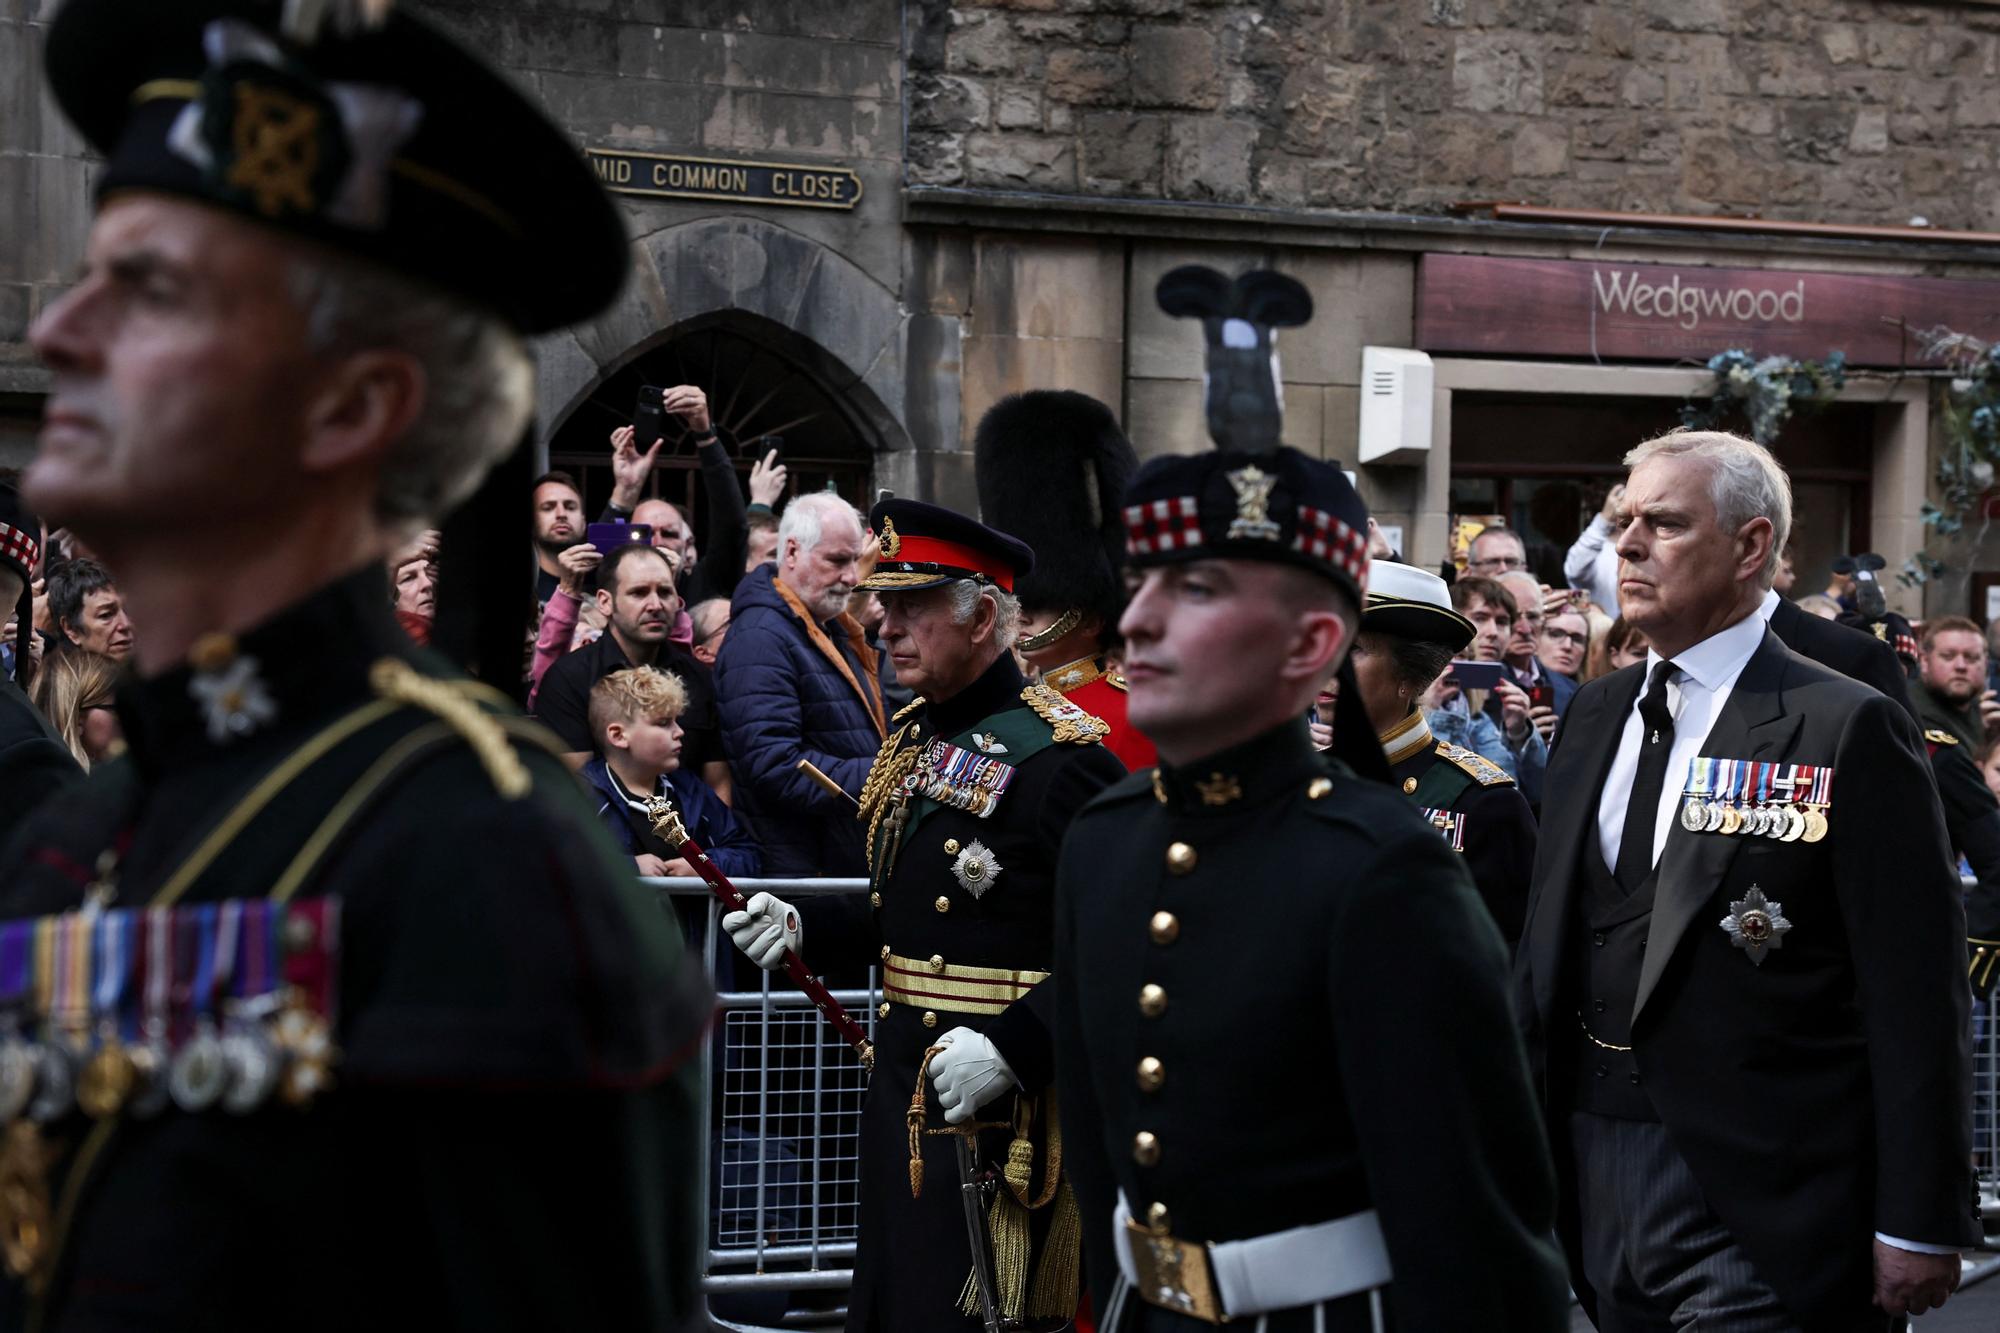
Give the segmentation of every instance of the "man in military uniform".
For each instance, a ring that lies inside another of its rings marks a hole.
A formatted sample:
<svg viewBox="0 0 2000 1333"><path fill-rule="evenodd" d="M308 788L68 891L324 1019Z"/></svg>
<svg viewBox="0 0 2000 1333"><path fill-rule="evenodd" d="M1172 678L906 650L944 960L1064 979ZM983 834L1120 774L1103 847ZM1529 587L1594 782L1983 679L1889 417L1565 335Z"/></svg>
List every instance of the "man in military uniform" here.
<svg viewBox="0 0 2000 1333"><path fill-rule="evenodd" d="M49 28L46 72L57 103L104 159L83 276L32 329L53 384L26 496L100 552L146 627L118 705L129 752L21 828L0 860L0 914L77 943L63 986L88 976L103 1025L68 1034L68 1000L9 1009L0 1068L9 1118L0 1162L0 1252L42 1327L653 1329L700 1325L697 1101L688 1062L712 1008L668 917L632 878L539 731L400 633L382 570L387 553L458 501L523 437L534 383L523 337L591 317L615 296L628 263L620 218L564 135L482 63L411 16L236 0L69 0ZM0 943L0 987L20 1001L49 980ZM21 1113L17 1021L37 1036L31 1101ZM319 969L289 989L267 989L280 950ZM144 1002L143 1050L119 1041L121 1018ZM233 928L252 920L289 922L280 940ZM272 1095L274 1067L313 1074Z"/></svg>
<svg viewBox="0 0 2000 1333"><path fill-rule="evenodd" d="M897 716L862 790L872 884L867 901L819 899L799 908L762 892L721 923L754 962L771 969L803 944L819 968L879 960L884 991L873 1072L862 1113L860 1238L847 1328L922 1333L963 1326L982 1309L960 1191L954 1131L976 1132L980 1160L1009 1163L1006 1180L995 1188L989 1226L1001 1257L989 1256L1001 1315L1060 1325L1077 1308L1075 1206L1059 1174L1061 1146L1052 1131L1052 898L1056 851L1075 812L1123 772L1101 743L1105 725L1052 690L1025 682L1008 649L1020 626L1014 589L1034 561L1025 545L943 508L888 499L870 514L882 557L862 588L878 591L886 609L880 635L899 677L921 697Z"/></svg>
<svg viewBox="0 0 2000 1333"><path fill-rule="evenodd" d="M1475 635L1474 625L1451 606L1448 588L1438 576L1400 563L1371 561L1368 593L1351 657L1359 693L1390 764L1394 782L1454 850L1461 852L1490 914L1510 949L1521 933L1536 846L1536 823L1525 799L1507 773L1475 752L1434 738L1416 701Z"/></svg>
<svg viewBox="0 0 2000 1333"><path fill-rule="evenodd" d="M1006 398L985 413L975 433L975 468L983 521L1027 544L1035 554L1034 569L1017 588L1023 611L1023 632L1015 651L1043 682L1110 726L1104 745L1133 772L1154 765L1153 745L1127 721L1127 684L1114 659L1124 590L1118 569L1124 537L1118 502L1139 462L1107 405L1075 391L1035 390Z"/></svg>
<svg viewBox="0 0 2000 1333"><path fill-rule="evenodd" d="M1240 330L1210 327L1210 432L1240 447L1146 463L1124 499L1136 586L1122 620L1134 722L1158 744L1162 766L1117 784L1075 819L1059 865L1056 949L1058 1074L1066 1159L1080 1201L1091 1291L1104 1333L1198 1330L1224 1318L1271 1333L1323 1330L1562 1330L1567 1297L1553 1244L1554 1178L1506 997L1506 952L1458 858L1395 789L1357 775L1342 752L1385 770L1346 671L1331 753L1311 748L1305 709L1352 644L1367 578L1365 509L1337 469L1277 445L1276 413L1244 420L1275 387L1267 361L1261 386L1229 355L1253 341ZM1162 303L1265 337L1272 310L1310 303L1275 275L1184 274L1162 282ZM1198 288L1195 301L1169 303L1172 281Z"/></svg>

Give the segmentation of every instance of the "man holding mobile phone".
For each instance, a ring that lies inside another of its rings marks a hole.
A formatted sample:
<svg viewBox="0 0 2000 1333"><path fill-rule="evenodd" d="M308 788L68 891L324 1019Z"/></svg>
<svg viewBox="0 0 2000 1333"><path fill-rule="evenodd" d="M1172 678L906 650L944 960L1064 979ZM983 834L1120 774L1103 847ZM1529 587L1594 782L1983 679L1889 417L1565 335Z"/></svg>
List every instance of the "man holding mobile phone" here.
<svg viewBox="0 0 2000 1333"><path fill-rule="evenodd" d="M1557 724L1577 688L1576 683L1549 670L1539 657L1547 618L1544 607L1547 590L1531 573L1516 572L1501 575L1498 580L1512 596L1518 610L1503 655L1509 679L1527 695L1529 707L1528 719L1546 744L1552 737Z"/></svg>

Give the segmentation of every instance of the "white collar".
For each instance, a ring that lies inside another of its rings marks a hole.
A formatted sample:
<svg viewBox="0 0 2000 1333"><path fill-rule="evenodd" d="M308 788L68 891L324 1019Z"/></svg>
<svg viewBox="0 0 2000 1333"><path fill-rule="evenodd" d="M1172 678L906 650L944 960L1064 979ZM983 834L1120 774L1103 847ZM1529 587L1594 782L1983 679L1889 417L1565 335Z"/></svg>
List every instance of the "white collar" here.
<svg viewBox="0 0 2000 1333"><path fill-rule="evenodd" d="M1764 596L1755 613L1757 617L1767 624L1772 617L1781 599L1775 589L1767 589Z"/></svg>
<svg viewBox="0 0 2000 1333"><path fill-rule="evenodd" d="M1679 653L1672 659L1681 672L1712 693L1735 680L1761 643L1767 627L1764 617L1753 611L1719 632ZM1663 659L1656 650L1649 649L1647 661L1647 679L1651 679L1652 668Z"/></svg>

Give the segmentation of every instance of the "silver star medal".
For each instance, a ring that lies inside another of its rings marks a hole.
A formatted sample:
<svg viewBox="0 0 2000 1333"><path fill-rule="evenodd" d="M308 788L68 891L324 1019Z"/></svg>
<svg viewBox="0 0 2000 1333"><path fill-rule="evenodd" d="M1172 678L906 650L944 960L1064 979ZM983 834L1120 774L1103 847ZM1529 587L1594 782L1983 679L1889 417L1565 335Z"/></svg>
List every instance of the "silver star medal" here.
<svg viewBox="0 0 2000 1333"><path fill-rule="evenodd" d="M959 884L977 900L995 883L1002 868L991 852L979 840L972 840L959 852L951 867L953 875Z"/></svg>
<svg viewBox="0 0 2000 1333"><path fill-rule="evenodd" d="M1792 928L1792 923L1782 915L1782 904L1768 901L1761 889L1753 883L1743 899L1731 902L1731 913L1720 921L1720 925L1729 936L1734 946L1745 950L1753 964L1761 965L1767 950L1781 947L1783 935Z"/></svg>
<svg viewBox="0 0 2000 1333"><path fill-rule="evenodd" d="M260 677L257 659L247 656L239 656L219 669L197 671L190 681L189 690L203 709L209 739L218 745L247 736L277 716L277 705Z"/></svg>

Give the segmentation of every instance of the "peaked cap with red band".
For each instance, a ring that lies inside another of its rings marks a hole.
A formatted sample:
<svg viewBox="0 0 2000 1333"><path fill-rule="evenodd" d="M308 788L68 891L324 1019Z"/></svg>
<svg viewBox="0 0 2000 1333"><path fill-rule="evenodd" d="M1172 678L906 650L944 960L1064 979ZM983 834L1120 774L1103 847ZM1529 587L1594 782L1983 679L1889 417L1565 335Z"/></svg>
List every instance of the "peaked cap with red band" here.
<svg viewBox="0 0 2000 1333"><path fill-rule="evenodd" d="M1034 569L1034 554L1027 545L948 508L912 500L889 499L880 502L870 511L870 525L879 544L880 556L873 574L856 586L862 589L889 592L919 591L963 579L974 579L1012 593L1016 580Z"/></svg>

